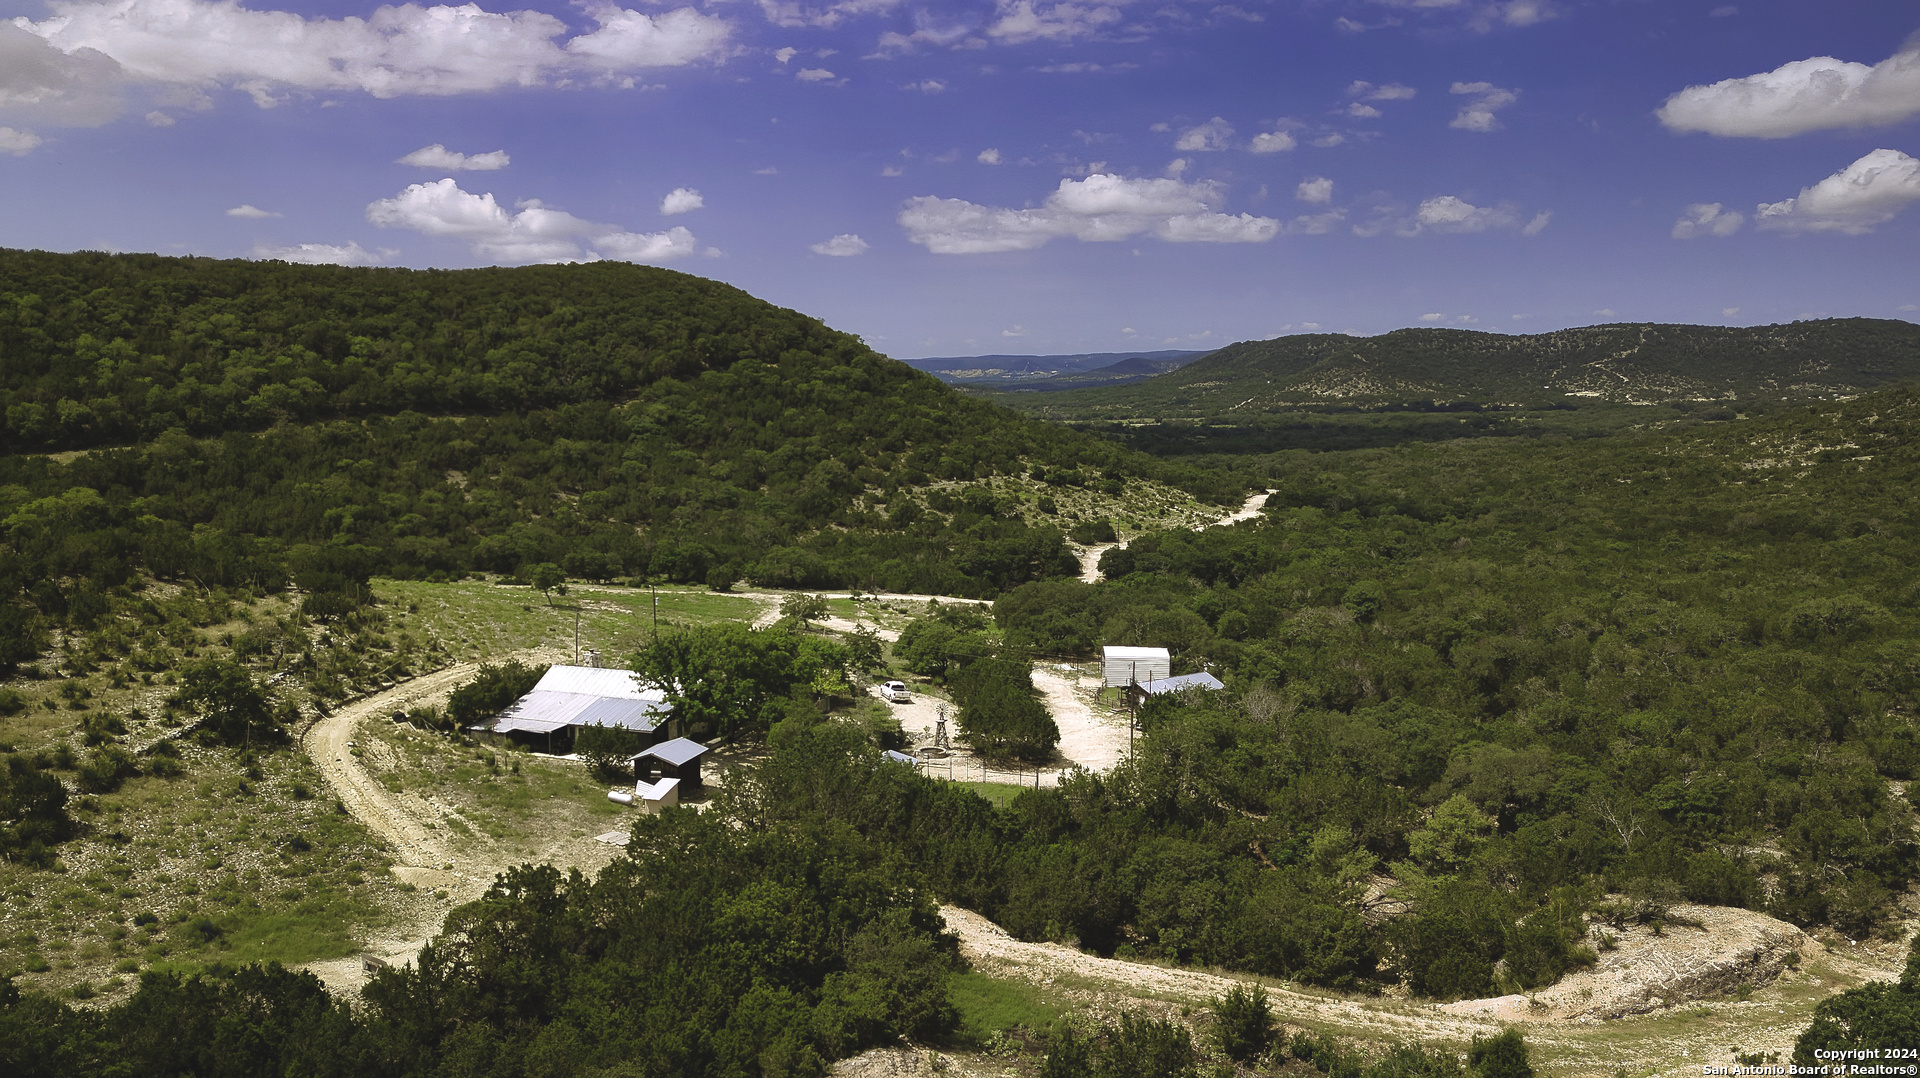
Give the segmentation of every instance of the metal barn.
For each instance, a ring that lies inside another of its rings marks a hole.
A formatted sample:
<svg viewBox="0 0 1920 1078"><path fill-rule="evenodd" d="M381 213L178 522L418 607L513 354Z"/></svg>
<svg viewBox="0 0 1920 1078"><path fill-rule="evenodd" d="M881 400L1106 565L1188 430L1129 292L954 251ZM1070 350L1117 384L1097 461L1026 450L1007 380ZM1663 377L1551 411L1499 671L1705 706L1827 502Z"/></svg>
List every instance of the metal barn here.
<svg viewBox="0 0 1920 1078"><path fill-rule="evenodd" d="M1169 649L1160 648L1108 646L1103 649L1103 684L1107 687L1122 687L1168 678L1172 672Z"/></svg>

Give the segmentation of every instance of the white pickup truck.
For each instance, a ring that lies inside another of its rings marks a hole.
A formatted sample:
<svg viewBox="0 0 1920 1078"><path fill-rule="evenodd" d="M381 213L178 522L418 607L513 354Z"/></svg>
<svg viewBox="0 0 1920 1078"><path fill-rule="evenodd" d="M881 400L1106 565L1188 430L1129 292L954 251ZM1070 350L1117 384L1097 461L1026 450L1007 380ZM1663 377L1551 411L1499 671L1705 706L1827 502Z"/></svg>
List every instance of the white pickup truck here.
<svg viewBox="0 0 1920 1078"><path fill-rule="evenodd" d="M905 683L897 680L890 680L882 683L879 687L879 694L882 699L895 703L906 703L912 701L908 688Z"/></svg>

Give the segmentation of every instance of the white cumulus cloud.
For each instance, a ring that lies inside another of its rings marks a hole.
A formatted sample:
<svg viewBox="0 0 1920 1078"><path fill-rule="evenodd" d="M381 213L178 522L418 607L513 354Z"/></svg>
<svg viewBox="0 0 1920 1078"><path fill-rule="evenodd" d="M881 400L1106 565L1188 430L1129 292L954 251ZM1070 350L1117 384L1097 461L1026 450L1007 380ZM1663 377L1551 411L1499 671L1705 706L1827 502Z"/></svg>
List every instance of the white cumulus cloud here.
<svg viewBox="0 0 1920 1078"><path fill-rule="evenodd" d="M1873 151L1792 198L1756 207L1755 221L1758 228L1795 232L1829 231L1852 235L1865 234L1891 219L1909 203L1920 199L1920 161L1902 152L1881 148Z"/></svg>
<svg viewBox="0 0 1920 1078"><path fill-rule="evenodd" d="M870 245L856 234L839 234L821 242L810 245L810 250L817 254L835 257L850 257L862 254L868 250Z"/></svg>
<svg viewBox="0 0 1920 1078"><path fill-rule="evenodd" d="M1324 204L1332 202L1334 186L1333 181L1324 177L1313 177L1298 183L1296 190L1296 198L1301 201L1317 204Z"/></svg>
<svg viewBox="0 0 1920 1078"><path fill-rule="evenodd" d="M1030 0L1000 0L996 9L996 20L985 30L990 38L1008 44L1021 44L1037 40L1060 42L1096 34L1122 20L1117 7L1104 4L1059 3L1040 5Z"/></svg>
<svg viewBox="0 0 1920 1078"><path fill-rule="evenodd" d="M385 250L370 252L351 241L344 245L309 243L284 246L256 246L250 256L257 260L275 260L308 265L326 265L359 266L379 264L396 252Z"/></svg>
<svg viewBox="0 0 1920 1078"><path fill-rule="evenodd" d="M1469 234L1496 231L1513 231L1530 237L1543 230L1551 220L1551 211L1542 211L1523 221L1520 209L1510 202L1503 201L1490 206L1477 206L1458 196L1445 195L1425 199L1410 214L1402 204L1386 203L1374 207L1372 216L1352 227L1355 234L1366 237L1389 233L1404 237L1414 237L1429 233L1450 234Z"/></svg>
<svg viewBox="0 0 1920 1078"><path fill-rule="evenodd" d="M807 26L831 28L854 16L888 13L899 5L899 0L842 0L822 5L810 5L791 0L759 0L758 6L768 20L776 25L791 28Z"/></svg>
<svg viewBox="0 0 1920 1078"><path fill-rule="evenodd" d="M822 82L831 81L836 78L835 74L830 70L822 68L803 68L797 73L796 78L805 82Z"/></svg>
<svg viewBox="0 0 1920 1078"><path fill-rule="evenodd" d="M1734 137L1783 138L1815 130L1889 125L1920 115L1920 47L1909 47L1874 66L1822 56L1791 62L1768 72L1687 88L1671 96L1656 113L1669 129Z"/></svg>
<svg viewBox="0 0 1920 1078"><path fill-rule="evenodd" d="M968 254L1034 249L1056 238L1068 237L1085 241L1117 241L1148 233L1170 242L1263 242L1278 234L1281 223L1276 219L1218 212L1225 197L1219 185L1211 182L1188 183L1175 178L1133 179L1099 172L1080 180L1064 179L1039 207L1019 209L984 206L962 200L923 196L908 200L897 218L910 240L937 254Z"/></svg>
<svg viewBox="0 0 1920 1078"><path fill-rule="evenodd" d="M0 114L28 121L73 126L92 126L108 122L122 111L125 78L117 62L94 49L61 50L26 28L0 20Z"/></svg>
<svg viewBox="0 0 1920 1078"><path fill-rule="evenodd" d="M1205 123L1183 130L1174 144L1176 150L1187 152L1221 151L1226 149L1234 132L1224 119L1217 116Z"/></svg>
<svg viewBox="0 0 1920 1078"><path fill-rule="evenodd" d="M1296 148L1298 144L1294 136L1288 132L1283 130L1255 135L1249 148L1254 154L1263 154L1290 151Z"/></svg>
<svg viewBox="0 0 1920 1078"><path fill-rule="evenodd" d="M662 200L659 212L664 215L676 215L704 208L704 198L696 188L680 187L669 192Z"/></svg>
<svg viewBox="0 0 1920 1078"><path fill-rule="evenodd" d="M1518 100L1519 90L1497 87L1487 82L1454 82L1449 92L1456 95L1471 95L1473 99L1461 108L1449 126L1456 129L1480 132L1499 130L1502 126L1496 114Z"/></svg>
<svg viewBox="0 0 1920 1078"><path fill-rule="evenodd" d="M598 30L569 39L564 51L580 63L610 72L681 66L724 56L732 28L725 20L701 14L689 6L652 16L606 3L585 5L589 16L600 24Z"/></svg>
<svg viewBox="0 0 1920 1078"><path fill-rule="evenodd" d="M1520 28L1534 25L1560 15L1560 6L1552 0L1372 0L1376 5L1429 15L1451 16L1464 20L1466 26L1475 32L1486 33L1498 27ZM1398 25L1399 19L1389 18L1378 24L1366 24L1342 16L1334 25L1347 32L1361 32Z"/></svg>
<svg viewBox="0 0 1920 1078"><path fill-rule="evenodd" d="M279 218L283 216L281 213L269 211L256 207L250 204L243 204L229 209L224 212L229 217L247 219L258 219Z"/></svg>
<svg viewBox="0 0 1920 1078"><path fill-rule="evenodd" d="M18 156L27 154L42 144L44 140L38 135L30 131L16 129L11 127L0 127L0 152L8 153Z"/></svg>
<svg viewBox="0 0 1920 1078"><path fill-rule="evenodd" d="M1288 234L1320 235L1330 233L1347 219L1347 212L1343 209L1335 208L1323 213L1298 216L1283 227L1283 231Z"/></svg>
<svg viewBox="0 0 1920 1078"><path fill-rule="evenodd" d="M395 163L435 170L458 171L493 171L507 167L510 163L509 155L503 150L471 155L449 150L443 145L436 143L417 150L397 159Z"/></svg>
<svg viewBox="0 0 1920 1078"><path fill-rule="evenodd" d="M1477 207L1456 196L1440 196L1422 201L1415 215L1416 230L1431 230L1446 233L1474 233L1499 228L1509 227L1517 223L1517 216L1511 205L1503 204L1490 207Z"/></svg>
<svg viewBox="0 0 1920 1078"><path fill-rule="evenodd" d="M1688 205L1672 228L1671 235L1677 239L1690 239L1709 236L1722 237L1733 235L1743 224L1746 218L1740 212L1725 208L1719 203L1697 203Z"/></svg>
<svg viewBox="0 0 1920 1078"><path fill-rule="evenodd" d="M562 40L568 29L557 17L535 11L489 12L475 4L426 6L414 3L379 7L369 17L309 18L290 11L250 10L235 0L53 0L45 20L16 19L0 39L0 95L25 95L36 108L67 111L71 123L102 123L119 109L121 88L128 83L201 92L226 86L248 92L261 107L271 107L292 92L360 91L383 98L411 95L451 95L549 84L583 77L623 85L624 73L724 58L732 26L687 6L653 16L603 3L585 6L598 29ZM20 33L39 38L53 53L33 53L19 39ZM28 59L28 73L8 60Z"/></svg>
<svg viewBox="0 0 1920 1078"><path fill-rule="evenodd" d="M378 200L367 205L366 218L378 227L406 229L432 236L454 238L468 242L478 257L506 263L577 261L608 257L638 262L665 262L697 252L695 236L682 226L658 233L632 233L614 226L588 221L530 199L517 204L517 214L499 205L491 193L477 195L464 191L449 177L435 182L411 185L394 198Z"/></svg>
<svg viewBox="0 0 1920 1078"><path fill-rule="evenodd" d="M1417 96L1417 88L1394 82L1379 86L1365 80L1358 80L1349 85L1347 92L1348 96L1365 101L1381 101L1408 100Z"/></svg>
<svg viewBox="0 0 1920 1078"><path fill-rule="evenodd" d="M991 165L998 165L1002 163L1002 157L1000 151L996 148L989 148L981 151L975 159L981 163Z"/></svg>

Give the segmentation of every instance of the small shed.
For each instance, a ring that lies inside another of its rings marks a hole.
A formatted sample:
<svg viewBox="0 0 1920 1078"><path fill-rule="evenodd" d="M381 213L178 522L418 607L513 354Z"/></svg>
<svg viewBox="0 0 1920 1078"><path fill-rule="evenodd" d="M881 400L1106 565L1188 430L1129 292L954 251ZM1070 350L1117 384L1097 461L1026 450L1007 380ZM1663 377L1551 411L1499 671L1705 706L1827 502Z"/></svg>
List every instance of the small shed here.
<svg viewBox="0 0 1920 1078"><path fill-rule="evenodd" d="M681 790L688 792L698 791L701 787L700 760L709 751L707 746L686 738L678 738L653 746L630 759L637 778L643 782L652 782L655 777L677 779Z"/></svg>
<svg viewBox="0 0 1920 1078"><path fill-rule="evenodd" d="M1141 684L1170 677L1171 661L1168 649L1161 648L1108 646L1103 649L1103 684L1107 687L1125 687L1137 683Z"/></svg>
<svg viewBox="0 0 1920 1078"><path fill-rule="evenodd" d="M664 778L654 782L640 781L636 783L635 794L645 812L656 815L664 807L678 805L680 780L675 778Z"/></svg>

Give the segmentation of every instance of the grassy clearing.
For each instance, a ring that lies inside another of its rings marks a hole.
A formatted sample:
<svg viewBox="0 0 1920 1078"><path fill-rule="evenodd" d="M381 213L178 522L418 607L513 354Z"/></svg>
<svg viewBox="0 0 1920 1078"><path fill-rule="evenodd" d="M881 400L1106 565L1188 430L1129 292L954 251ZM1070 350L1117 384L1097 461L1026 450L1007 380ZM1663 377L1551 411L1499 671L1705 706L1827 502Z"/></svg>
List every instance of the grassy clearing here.
<svg viewBox="0 0 1920 1078"><path fill-rule="evenodd" d="M949 992L961 1019L961 1032L963 1039L977 1043L989 1041L994 1035L1018 1028L1034 1031L1044 1030L1066 1010L1039 988L1023 982L999 979L975 972L950 974L948 981Z"/></svg>
<svg viewBox="0 0 1920 1078"><path fill-rule="evenodd" d="M374 582L375 594L392 608L404 610L407 624L414 633L439 641L451 654L463 658L492 658L537 648L573 654L577 621L579 654L598 648L605 661L622 663L648 641L654 625L654 600L657 596L659 628L734 620L750 620L757 609L752 599L690 587L662 586L650 593L647 589L575 584L566 596L556 596L551 603L531 587L506 585L477 580L437 583L380 579Z"/></svg>
<svg viewBox="0 0 1920 1078"><path fill-rule="evenodd" d="M979 486L1011 499L1011 513L1032 526L1049 524L1065 530L1079 520L1108 519L1123 538L1145 530L1204 526L1220 519L1221 507L1202 503L1183 490L1150 480L1131 479L1119 495L1110 495L1085 487L1052 485L1024 476L996 476L966 484L935 484L956 490L964 486Z"/></svg>
<svg viewBox="0 0 1920 1078"><path fill-rule="evenodd" d="M290 965L347 955L418 899L388 873L392 860L381 840L341 812L315 767L295 749L245 754L181 742L180 777L134 777L114 793L72 797L69 808L82 831L60 847L56 869L0 863L0 974L15 973L23 986L81 999L125 994L143 969L191 971L216 963L275 961ZM299 622L292 596L225 596L154 583L133 596L155 629L132 629L121 661L103 661L94 643L58 637L40 675L7 682L25 707L0 719L0 750L34 751L67 742L83 760L79 723L98 713L118 714L127 726L124 742L137 749L178 733L187 717L168 711L173 666L201 657L233 655L233 640L249 632L303 633L324 665L350 654L365 671L343 682L348 691L377 689L396 656L432 665L450 658L499 658L533 648L570 656L577 613L581 645L621 662L645 641L653 626L653 597L646 590L582 585L550 605L534 590L470 580L447 584L384 580L374 583L383 622L360 632ZM619 826L632 811L613 804L580 764L458 742L401 725L369 723L361 757L389 789L428 799L457 850L500 864L534 861L589 864L610 854L586 837ZM755 600L693 588L658 588L660 627L751 618ZM277 648L249 664L279 695L312 707L296 678L279 674L293 649Z"/></svg>
<svg viewBox="0 0 1920 1078"><path fill-rule="evenodd" d="M1026 787L1012 784L989 782L959 782L955 784L983 796L998 809L1005 809Z"/></svg>
<svg viewBox="0 0 1920 1078"><path fill-rule="evenodd" d="M454 740L404 724L369 723L363 727L365 752L360 761L382 781L435 807L463 860L502 863L550 859L558 846L580 853L579 839L621 825L635 811L606 800L607 787L594 781L581 762L549 758L509 748Z"/></svg>

